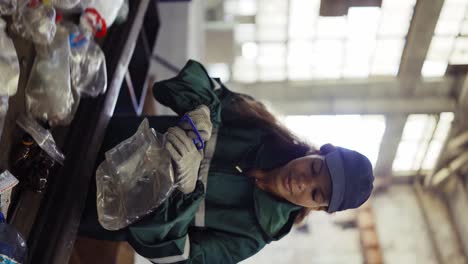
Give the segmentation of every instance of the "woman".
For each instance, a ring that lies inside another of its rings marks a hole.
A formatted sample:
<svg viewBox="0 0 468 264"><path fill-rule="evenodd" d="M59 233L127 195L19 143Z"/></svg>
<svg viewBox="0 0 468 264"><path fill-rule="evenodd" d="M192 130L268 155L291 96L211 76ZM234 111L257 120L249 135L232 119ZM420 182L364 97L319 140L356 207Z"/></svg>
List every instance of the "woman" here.
<svg viewBox="0 0 468 264"><path fill-rule="evenodd" d="M166 147L171 154L176 170L176 177L183 184L153 213L119 233L121 239L127 240L139 254L156 263L236 263L255 254L267 244L283 237L290 231L294 223L300 222L312 210L324 210L330 213L358 207L368 199L373 186L372 168L368 159L359 153L330 145L323 146L318 150L301 142L275 120L273 116L259 103L247 96L231 92L218 81L210 79L202 65L190 60L176 77L154 84L154 94L157 100L170 107L180 115L188 112L206 143L202 154L197 151L192 141L193 133L187 125L174 126L179 118L150 118L150 124L158 130L165 131L168 127ZM128 129L128 123L121 120L111 122L103 149L106 150L132 134L116 135L116 131L136 130L137 121L132 125L135 129ZM113 232L101 232L108 237Z"/></svg>

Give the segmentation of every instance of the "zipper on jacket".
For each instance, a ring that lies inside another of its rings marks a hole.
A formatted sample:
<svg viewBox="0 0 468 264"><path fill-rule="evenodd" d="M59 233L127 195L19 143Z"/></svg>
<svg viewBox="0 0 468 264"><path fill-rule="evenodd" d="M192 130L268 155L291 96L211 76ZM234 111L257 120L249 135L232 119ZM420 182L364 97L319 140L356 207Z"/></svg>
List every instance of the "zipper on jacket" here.
<svg viewBox="0 0 468 264"><path fill-rule="evenodd" d="M243 169L238 165L231 167L224 167L222 168L215 165L212 165L209 170L210 172L215 173L221 173L237 175L243 175L245 174Z"/></svg>

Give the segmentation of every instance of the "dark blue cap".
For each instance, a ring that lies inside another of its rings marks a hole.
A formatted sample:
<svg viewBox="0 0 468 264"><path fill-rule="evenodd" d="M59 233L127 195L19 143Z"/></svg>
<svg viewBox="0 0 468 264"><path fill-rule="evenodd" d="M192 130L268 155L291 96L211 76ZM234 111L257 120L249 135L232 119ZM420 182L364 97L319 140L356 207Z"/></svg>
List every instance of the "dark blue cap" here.
<svg viewBox="0 0 468 264"><path fill-rule="evenodd" d="M356 208L363 204L369 197L372 191L374 178L372 166L368 158L358 152L339 147L335 147L337 149L325 155L325 160L331 176L332 188L332 192L328 212L331 213L338 211L342 211L347 209Z"/></svg>

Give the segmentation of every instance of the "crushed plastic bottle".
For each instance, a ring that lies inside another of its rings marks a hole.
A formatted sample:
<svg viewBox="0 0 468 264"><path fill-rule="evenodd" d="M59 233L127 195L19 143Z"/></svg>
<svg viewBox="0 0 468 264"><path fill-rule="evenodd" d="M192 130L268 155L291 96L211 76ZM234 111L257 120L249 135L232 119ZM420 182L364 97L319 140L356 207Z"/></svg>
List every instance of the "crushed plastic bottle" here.
<svg viewBox="0 0 468 264"><path fill-rule="evenodd" d="M13 14L16 10L17 6L17 0L0 0L0 15L9 15Z"/></svg>
<svg viewBox="0 0 468 264"><path fill-rule="evenodd" d="M11 149L10 158L10 166L12 173L18 177L20 181L20 185L37 192L41 192L46 189L48 180L52 170L56 167L57 163L63 165L65 157L58 149L51 133L42 127L32 118L22 114L17 120L17 125L23 129L28 134L24 134L20 142Z"/></svg>
<svg viewBox="0 0 468 264"><path fill-rule="evenodd" d="M96 172L97 198L97 209L99 222L107 230L117 230L123 228L152 212L155 208L167 199L175 188L174 181L174 174L169 153L163 147L164 135L156 133L150 126L146 118L140 126L135 134L107 152L105 161L100 164Z"/></svg>
<svg viewBox="0 0 468 264"><path fill-rule="evenodd" d="M31 72L26 89L26 106L28 110L35 118L46 121L52 126L67 125L71 122L74 108L76 103L70 84L70 70L69 57L70 51L68 31L62 27L58 27L57 33L53 41L50 46L36 47L37 53Z"/></svg>
<svg viewBox="0 0 468 264"><path fill-rule="evenodd" d="M4 20L0 18L0 77L0 83L3 83L0 87L0 96L12 96L16 94L17 90L20 71L16 50L12 41L5 32L6 24Z"/></svg>
<svg viewBox="0 0 468 264"><path fill-rule="evenodd" d="M14 186L16 186L19 182L17 178L7 170L3 171L5 172L0 173L0 211L5 215L7 214L10 203L12 190Z"/></svg>
<svg viewBox="0 0 468 264"><path fill-rule="evenodd" d="M65 158L64 154L59 150L51 133L32 118L24 115L18 116L17 123L19 127L20 127L32 137L39 147L43 150L54 160L60 164L63 165Z"/></svg>
<svg viewBox="0 0 468 264"><path fill-rule="evenodd" d="M24 38L32 40L35 44L46 45L51 43L54 38L56 31L56 12L53 6L41 4L38 0L32 0L29 4L16 13L13 19L12 30Z"/></svg>
<svg viewBox="0 0 468 264"><path fill-rule="evenodd" d="M85 31L74 25L69 25L70 51L70 63L71 71L70 73L72 86L80 96L86 96L95 97L105 92L107 88L107 70L105 56L98 44Z"/></svg>
<svg viewBox="0 0 468 264"><path fill-rule="evenodd" d="M21 234L16 230L13 226L6 223L4 215L0 211L0 264L10 264L25 263L27 259L27 246L25 241Z"/></svg>

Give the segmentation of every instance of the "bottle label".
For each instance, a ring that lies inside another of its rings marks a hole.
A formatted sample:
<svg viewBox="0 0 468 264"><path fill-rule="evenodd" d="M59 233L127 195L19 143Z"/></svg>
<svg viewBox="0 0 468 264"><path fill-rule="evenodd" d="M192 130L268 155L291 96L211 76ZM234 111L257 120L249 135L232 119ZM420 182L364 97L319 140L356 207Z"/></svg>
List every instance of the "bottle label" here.
<svg viewBox="0 0 468 264"><path fill-rule="evenodd" d="M19 264L19 262L15 261L16 260L10 258L7 256L0 254L0 264Z"/></svg>
<svg viewBox="0 0 468 264"><path fill-rule="evenodd" d="M2 173L0 173L0 194L1 194L12 189L15 185L17 185L19 181L7 170Z"/></svg>

